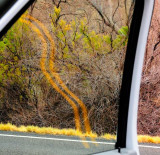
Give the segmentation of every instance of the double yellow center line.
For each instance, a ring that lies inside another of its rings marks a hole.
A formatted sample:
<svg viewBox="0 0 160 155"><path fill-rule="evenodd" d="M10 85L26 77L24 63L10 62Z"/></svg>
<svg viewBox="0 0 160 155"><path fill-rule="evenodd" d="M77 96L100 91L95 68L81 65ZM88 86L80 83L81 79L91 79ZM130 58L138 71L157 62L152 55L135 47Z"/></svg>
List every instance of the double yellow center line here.
<svg viewBox="0 0 160 155"><path fill-rule="evenodd" d="M75 102L67 95L67 93L78 103L82 110L84 123L85 127L85 130L88 134L92 132L91 130L90 123L88 118L88 114L87 109L84 103L73 93L69 90L58 74L59 73L56 73L54 65L54 55L56 50L55 48L55 44L52 38L52 37L47 29L40 21L29 15L24 15L21 19L22 22L30 26L32 29L38 36L41 39L42 43L43 51L41 55L40 66L43 73L54 89L63 96L73 109L74 113L75 125L77 130L81 132L82 132L81 124L80 119L79 111L77 106ZM47 61L47 42L38 27L40 28L44 31L43 32L50 42L50 49L49 66L49 70L51 74L51 76L49 73L46 68L45 62ZM53 82L52 76L55 78L63 89L64 91L61 90L54 81ZM29 21L29 20L33 21L34 22L39 26L37 27ZM89 147L86 143L85 146L85 147Z"/></svg>

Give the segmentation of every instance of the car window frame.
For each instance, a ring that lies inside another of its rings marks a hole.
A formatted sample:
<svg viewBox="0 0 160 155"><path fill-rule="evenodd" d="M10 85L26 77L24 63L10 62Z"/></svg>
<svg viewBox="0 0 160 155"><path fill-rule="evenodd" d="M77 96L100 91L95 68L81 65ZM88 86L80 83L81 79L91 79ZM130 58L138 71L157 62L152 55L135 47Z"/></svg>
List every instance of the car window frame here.
<svg viewBox="0 0 160 155"><path fill-rule="evenodd" d="M138 153L138 146L137 139L134 137L131 138L131 143L128 142L130 137L135 135L137 131L136 120L133 124L129 122L133 121L134 116L137 121L138 105L138 99L137 95L139 95L140 82L140 78L142 73L142 68L144 56L145 51L143 46L142 51L137 51L137 48L139 44L139 40L141 32L143 28L142 26L144 21L145 24L144 15L145 7L151 9L148 15L147 20L147 27L145 30L146 35L148 36L149 29L149 25L150 25L154 2L156 0L135 0L135 5L132 22L131 25L126 54L123 73L122 84L119 99L120 97L119 105L118 122L117 139L115 147L118 151L122 148L128 148L134 150ZM0 38L4 35L17 20L31 5L35 0L27 0L27 2L21 9L17 10L14 17L9 21L0 33ZM137 58L136 60L137 54L141 52L142 58ZM129 133L131 129L130 128L129 126L133 126L134 130L136 130ZM138 68L138 72L135 66L138 61L139 70ZM136 95L136 100L132 103L132 98L135 97ZM135 83L139 83L135 85L137 87L132 90L133 86L134 87ZM134 109L134 113L131 112L133 107ZM15 3L17 3L23 0L19 0ZM148 39L145 35L145 41ZM138 74L138 78L134 76ZM146 42L145 44L146 47ZM134 114L135 116L132 115ZM131 146L134 145L133 147Z"/></svg>

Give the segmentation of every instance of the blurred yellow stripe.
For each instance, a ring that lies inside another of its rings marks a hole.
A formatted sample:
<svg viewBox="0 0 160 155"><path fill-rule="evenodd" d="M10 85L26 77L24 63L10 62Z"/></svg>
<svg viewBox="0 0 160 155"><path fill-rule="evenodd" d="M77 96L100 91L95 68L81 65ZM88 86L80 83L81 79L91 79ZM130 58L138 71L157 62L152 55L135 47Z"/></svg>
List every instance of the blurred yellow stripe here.
<svg viewBox="0 0 160 155"><path fill-rule="evenodd" d="M24 19L21 19L22 22L29 25L32 29L34 31L35 31L41 40L43 44L43 50L41 59L40 63L41 67L41 69L43 73L46 77L54 89L62 95L69 103L72 107L74 111L74 115L76 128L79 133L82 133L80 121L80 118L78 109L75 103L60 89L59 88L53 81L51 77L47 71L45 67L45 57L47 60L47 43L42 34L37 27L30 22ZM89 147L88 143L84 142L83 141L83 145L87 148L89 148ZM84 137L80 137L84 140L86 139Z"/></svg>
<svg viewBox="0 0 160 155"><path fill-rule="evenodd" d="M54 60L55 48L55 44L51 36L45 26L39 21L33 17L28 15L27 15L23 17L27 17L27 18L32 20L38 24L43 30L51 43L50 59L50 69L52 74L57 80L64 90L74 99L75 99L80 106L82 110L83 114L83 118L85 126L86 132L90 133L91 131L90 122L89 122L87 109L85 105L75 94L70 91L61 79L54 69Z"/></svg>
<svg viewBox="0 0 160 155"><path fill-rule="evenodd" d="M74 111L75 119L76 129L80 131L81 133L80 120L78 109L75 103L60 89L53 81L51 77L47 71L45 67L45 60L47 57L47 43L44 38L42 34L39 30L40 29L37 29L35 25L34 25L30 22L26 20L22 19L21 20L22 22L29 25L33 30L34 31L36 32L38 36L41 40L43 44L42 47L43 45L43 50L41 59L40 63L41 69L43 73L46 77L55 90L61 94L70 104L72 107Z"/></svg>

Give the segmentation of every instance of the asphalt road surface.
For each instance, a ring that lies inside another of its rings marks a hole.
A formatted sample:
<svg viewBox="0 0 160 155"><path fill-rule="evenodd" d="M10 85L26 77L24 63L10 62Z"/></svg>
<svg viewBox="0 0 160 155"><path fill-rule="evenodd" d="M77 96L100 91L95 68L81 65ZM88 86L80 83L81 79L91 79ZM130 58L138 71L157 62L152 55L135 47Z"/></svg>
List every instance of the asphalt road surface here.
<svg viewBox="0 0 160 155"><path fill-rule="evenodd" d="M32 133L28 133L10 132L0 131L0 155L89 155L94 153L103 152L105 151L114 149L114 141L108 141L100 139L96 139L96 142L91 141L90 139L86 139L85 141L90 147L89 148L85 148L82 142L85 142L79 138L80 137L64 136L43 135L34 134ZM146 144L140 144L140 151L141 155L160 155L160 145Z"/></svg>

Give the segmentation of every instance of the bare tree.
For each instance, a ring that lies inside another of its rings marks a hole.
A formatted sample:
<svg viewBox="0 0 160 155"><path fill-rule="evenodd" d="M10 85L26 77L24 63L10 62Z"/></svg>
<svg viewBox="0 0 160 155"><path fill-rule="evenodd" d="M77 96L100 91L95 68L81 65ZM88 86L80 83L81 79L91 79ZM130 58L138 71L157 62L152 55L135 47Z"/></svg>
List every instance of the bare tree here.
<svg viewBox="0 0 160 155"><path fill-rule="evenodd" d="M104 0L100 2L101 1L95 0L86 0L98 13L106 26L110 28L117 34L118 34L118 30L119 30L121 25L117 23L124 20L125 25L129 26L130 24L131 19L133 10L134 2L135 1L125 0L118 0L115 2L114 2L111 0ZM121 19L117 18L117 14L118 14L121 13L122 15ZM110 6L106 8L106 6Z"/></svg>

